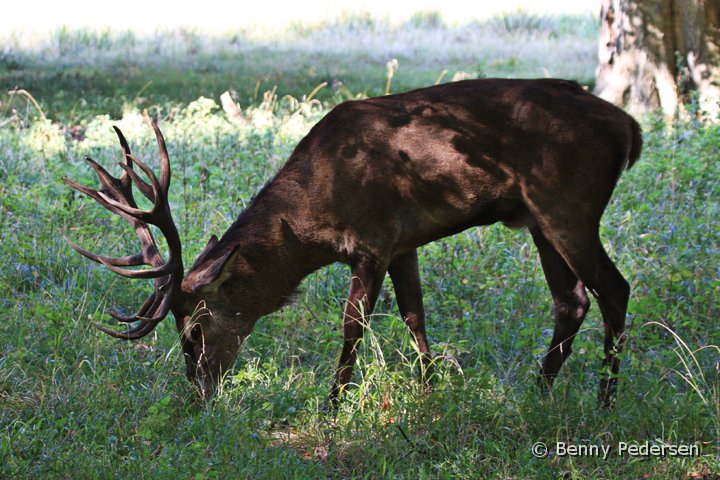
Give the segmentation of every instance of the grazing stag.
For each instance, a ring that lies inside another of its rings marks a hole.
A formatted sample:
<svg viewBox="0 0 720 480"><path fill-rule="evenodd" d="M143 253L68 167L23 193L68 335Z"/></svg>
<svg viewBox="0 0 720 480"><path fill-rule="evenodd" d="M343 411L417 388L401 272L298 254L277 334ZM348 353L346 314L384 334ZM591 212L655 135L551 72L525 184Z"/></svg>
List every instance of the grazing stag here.
<svg viewBox="0 0 720 480"><path fill-rule="evenodd" d="M510 227L529 227L554 301L555 332L540 372L541 383L550 386L571 351L571 344L590 306L586 289L597 299L604 321L605 374L600 384L600 400L612 402L619 366L617 354L622 347L629 286L606 253L599 238L599 221L623 170L632 166L640 155L642 140L638 123L620 109L583 90L577 83L559 80L507 80L489 79L450 83L400 94L342 103L325 116L300 143L273 180L267 184L221 238L213 237L184 277L181 242L169 208L170 163L163 136L153 123L162 162L159 180L148 166L133 156L121 131L115 128L124 154L123 175L117 179L89 158L102 184L99 190L64 181L130 222L141 241L141 253L120 258L103 257L69 243L79 253L128 278L155 278L155 290L134 316L111 315L131 327L118 331L95 325L116 338L135 340L147 335L171 311L181 338L188 377L207 395L232 365L241 342L252 332L257 320L285 305L305 276L335 261L351 266L350 292L343 314L344 342L330 398L334 402L351 377L358 343L363 334L365 316L373 311L386 272L391 276L400 312L426 363L429 357L417 253L417 247L471 227L501 222ZM148 225L156 226L168 242L169 259L162 257ZM139 209L133 197L133 186L154 204L149 211ZM147 175L148 183L133 169L135 165Z"/></svg>

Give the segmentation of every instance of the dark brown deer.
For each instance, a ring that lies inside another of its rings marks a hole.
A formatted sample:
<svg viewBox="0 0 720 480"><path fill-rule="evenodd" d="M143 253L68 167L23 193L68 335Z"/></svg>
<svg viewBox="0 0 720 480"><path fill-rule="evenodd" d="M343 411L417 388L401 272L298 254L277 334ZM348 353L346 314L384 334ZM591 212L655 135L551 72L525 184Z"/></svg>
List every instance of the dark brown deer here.
<svg viewBox="0 0 720 480"><path fill-rule="evenodd" d="M141 241L141 254L119 258L102 257L70 243L78 252L117 273L132 278L155 278L155 290L134 316L112 315L132 327L118 332L99 325L99 329L115 337L132 340L145 336L172 310L181 339L188 377L209 395L233 362L241 342L251 333L258 319L286 305L303 278L333 261L347 263L351 270L350 292L343 315L344 343L330 397L333 401L349 381L367 316L372 312L386 272L392 277L399 310L426 362L429 355L416 248L471 227L501 222L511 227L528 227L537 248L555 306L555 332L540 372L543 383L550 385L571 351L571 344L590 306L586 288L596 297L605 323L605 373L601 380L600 399L608 404L613 398L619 366L617 355L622 346L629 285L606 254L599 237L599 222L622 170L633 165L640 155L642 140L638 124L623 111L583 90L577 83L559 80L501 80L487 79L451 83L394 95L343 103L330 111L299 144L287 162L218 241L214 235L184 278L180 239L168 206L170 167L166 146L158 127L153 124L160 151L161 173L159 181L150 168L133 156L121 132L116 129L124 153L123 176L115 178L89 158L102 184L99 191L64 180L132 224ZM169 260L162 259L148 225L156 225L168 241ZM133 196L133 185L155 205L148 211L139 210ZM151 182L139 178L132 165L143 170ZM128 267L150 265L145 270Z"/></svg>

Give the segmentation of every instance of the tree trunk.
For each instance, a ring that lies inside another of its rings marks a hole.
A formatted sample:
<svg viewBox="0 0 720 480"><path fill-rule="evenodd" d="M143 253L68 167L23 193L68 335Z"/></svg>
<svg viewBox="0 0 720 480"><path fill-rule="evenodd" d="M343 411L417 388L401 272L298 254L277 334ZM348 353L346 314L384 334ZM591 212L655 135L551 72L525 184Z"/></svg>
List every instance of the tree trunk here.
<svg viewBox="0 0 720 480"><path fill-rule="evenodd" d="M698 108L716 122L720 116L720 0L602 0L599 55L595 94L635 113L643 113L661 108L665 116L673 116L681 104L691 104L696 97Z"/></svg>

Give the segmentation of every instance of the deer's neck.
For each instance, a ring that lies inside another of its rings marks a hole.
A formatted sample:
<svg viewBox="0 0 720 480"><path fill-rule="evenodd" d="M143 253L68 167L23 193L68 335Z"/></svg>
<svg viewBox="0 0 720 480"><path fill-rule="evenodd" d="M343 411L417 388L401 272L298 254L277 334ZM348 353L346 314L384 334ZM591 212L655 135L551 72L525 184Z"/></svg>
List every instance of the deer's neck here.
<svg viewBox="0 0 720 480"><path fill-rule="evenodd" d="M326 248L306 241L297 235L292 225L298 211L289 204L267 193L264 197L256 199L252 206L242 214L228 232L237 242L237 255L235 261L243 264L238 266L239 276L228 280L228 287L244 296L241 300L252 315L257 317L269 314L291 301L303 279L319 268L335 261L333 254Z"/></svg>

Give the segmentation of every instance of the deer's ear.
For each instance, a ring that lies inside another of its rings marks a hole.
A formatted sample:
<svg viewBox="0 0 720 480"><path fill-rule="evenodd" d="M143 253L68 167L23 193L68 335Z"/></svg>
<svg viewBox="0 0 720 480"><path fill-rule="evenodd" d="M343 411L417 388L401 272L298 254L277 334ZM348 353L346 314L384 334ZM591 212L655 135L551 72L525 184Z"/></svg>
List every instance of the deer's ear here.
<svg viewBox="0 0 720 480"><path fill-rule="evenodd" d="M218 243L218 237L213 234L210 238L206 246L196 259L191 269L194 270L198 265L204 261L213 250L213 249Z"/></svg>
<svg viewBox="0 0 720 480"><path fill-rule="evenodd" d="M195 293L199 292L208 293L216 291L229 277L251 267L240 255L236 246L220 250L216 249L219 240L213 234L205 249L198 257L182 283L182 290L187 293Z"/></svg>

